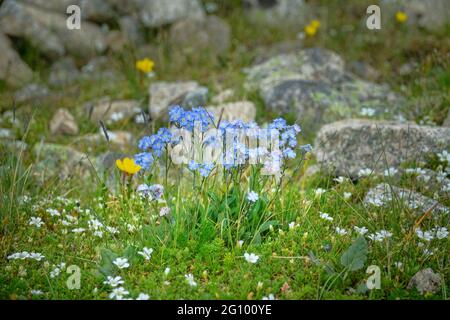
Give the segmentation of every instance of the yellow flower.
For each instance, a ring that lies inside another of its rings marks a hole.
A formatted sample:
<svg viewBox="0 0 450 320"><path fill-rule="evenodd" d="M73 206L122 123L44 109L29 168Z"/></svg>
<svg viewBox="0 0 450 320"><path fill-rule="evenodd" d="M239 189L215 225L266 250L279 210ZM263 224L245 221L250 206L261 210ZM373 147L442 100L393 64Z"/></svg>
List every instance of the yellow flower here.
<svg viewBox="0 0 450 320"><path fill-rule="evenodd" d="M306 26L304 30L305 30L306 35L311 36L311 37L315 35L317 32L317 28L310 24Z"/></svg>
<svg viewBox="0 0 450 320"><path fill-rule="evenodd" d="M397 21L397 22L402 23L406 22L406 21L408 18L407 14L405 12L399 11L398 11L395 16Z"/></svg>
<svg viewBox="0 0 450 320"><path fill-rule="evenodd" d="M150 59L147 58L140 60L139 59L136 63L136 68L144 73L148 73L152 72L154 66L154 62Z"/></svg>
<svg viewBox="0 0 450 320"><path fill-rule="evenodd" d="M319 28L321 24L319 20L312 20L310 24L312 26L316 28L316 29Z"/></svg>
<svg viewBox="0 0 450 320"><path fill-rule="evenodd" d="M140 171L141 167L135 163L133 159L127 157L123 159L117 159L116 162L117 167L123 172L127 173L128 174L133 175L138 172Z"/></svg>

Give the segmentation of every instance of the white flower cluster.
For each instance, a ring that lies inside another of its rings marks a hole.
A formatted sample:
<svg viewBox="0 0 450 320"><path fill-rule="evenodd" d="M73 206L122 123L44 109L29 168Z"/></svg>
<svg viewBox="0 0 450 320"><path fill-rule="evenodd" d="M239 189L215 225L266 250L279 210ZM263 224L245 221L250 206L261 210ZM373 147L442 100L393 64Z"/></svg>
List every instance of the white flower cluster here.
<svg viewBox="0 0 450 320"><path fill-rule="evenodd" d="M427 231L422 231L420 228L416 230L416 234L419 239L423 240L428 242L434 239L444 239L448 237L449 233L446 227L437 227Z"/></svg>
<svg viewBox="0 0 450 320"><path fill-rule="evenodd" d="M45 259L45 256L40 253L31 252L23 251L24 252L20 252L12 254L7 257L10 260L19 260L32 259L38 261Z"/></svg>
<svg viewBox="0 0 450 320"><path fill-rule="evenodd" d="M392 233L386 230L381 230L367 236L370 238L368 239L370 239L377 242L381 242L384 240L392 237Z"/></svg>

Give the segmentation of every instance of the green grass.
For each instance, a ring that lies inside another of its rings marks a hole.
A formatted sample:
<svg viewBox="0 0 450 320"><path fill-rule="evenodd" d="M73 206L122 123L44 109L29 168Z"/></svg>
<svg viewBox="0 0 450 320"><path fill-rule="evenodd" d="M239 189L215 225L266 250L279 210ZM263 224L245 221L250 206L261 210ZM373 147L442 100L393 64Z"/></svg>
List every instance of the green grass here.
<svg viewBox="0 0 450 320"><path fill-rule="evenodd" d="M29 152L15 154L0 146L0 220L0 299L107 299L112 289L103 283L106 275L121 276L131 297L147 292L152 299L260 299L272 293L279 299L447 299L448 275L448 238L427 243L427 248L435 252L430 256L425 255L414 232L418 216L402 203L395 201L382 208L364 205L362 200L370 188L386 180L381 177L371 177L337 184L326 172L305 177L304 171L314 160L291 164L277 193L277 182L260 176L253 169L237 174L227 183L215 176L202 183L198 176L194 182L190 174L173 171L167 183L157 175L136 177L130 186L122 185L117 171L118 193L110 193L94 175L84 180L75 177L62 181L54 179L41 183L32 176L33 155ZM249 66L262 48L284 41L294 41L301 29L289 25L267 26L261 23L252 23L232 4L220 2L218 14L229 22L232 29L232 46L223 56L213 57L207 51L182 54L167 46L167 30L149 34L156 64L155 79L142 81L134 66L138 53L133 50L109 56L113 68L125 75L125 80L85 82L55 90L61 96L55 100L18 106L15 114L22 124L16 133L31 146L45 138L47 142L74 145L73 137L50 136L48 125L55 109L65 107L72 111L80 125L80 135L99 132L98 126L87 121L80 107L86 102L107 95L113 98L148 100L147 85L154 80L195 80L209 88L212 95L226 88L234 88L237 99L249 99L258 106L257 121L262 124L278 115L266 112L258 93L244 91L242 68ZM414 120L430 119L440 124L447 115L449 95L448 29L436 34L392 24L377 33L368 32L361 23L366 5L351 0L343 7L340 2L327 2L329 13L316 37L305 42L304 47L320 46L336 51L347 61L361 60L369 63L382 73L380 82L386 82L404 95L409 104L405 108ZM352 228L363 225L372 233L384 229L393 233L392 238L381 242L368 241L368 252L362 268L352 272L341 263L341 258L358 236ZM410 278L418 271L430 267L445 279L438 293L424 296L406 288ZM133 191L136 185L143 182L165 184L164 203L157 204L141 201ZM69 290L65 282L69 276L64 269L59 277L51 278L50 273L60 262L81 267L81 289ZM386 181L433 197L437 190L428 188L420 179L403 176L400 181ZM46 63L33 48L21 42L20 49L26 60L43 76ZM50 208L78 218L77 226L87 229L81 236L70 231L76 226L63 226L60 218L52 217L45 211ZM366 267L377 264L381 271L381 289L368 291L362 287L368 277ZM93 217L121 232L114 235L104 231L103 238L95 237L87 224ZM43 261L22 260L8 261L6 256L21 251L40 252L47 258ZM0 111L10 110L13 102L13 90L0 82ZM124 129L139 137L149 132L125 120L107 129ZM447 216L436 219L427 218L419 223L423 230L449 225ZM418 69L409 76L400 76L397 68L411 59L418 62ZM128 257L131 267L120 270L111 264L110 257ZM256 190L262 197L255 205L246 200L247 189ZM171 208L171 219L159 219L159 210L164 204ZM250 264L242 257L245 252L257 254L260 258L256 264ZM149 262L136 253L149 246L154 250ZM30 217L41 217L45 224L39 229L29 225ZM92 157L108 148L104 144L91 151L76 145ZM198 285L191 288L184 278L190 272ZM301 142L313 142L314 133L305 132ZM431 159L425 166L434 169L443 164ZM345 228L350 234L341 236L336 233L335 227ZM319 187L328 191L319 198L313 193ZM333 221L321 219L319 211L329 213ZM450 200L442 195L437 200L450 207ZM30 290L43 290L43 296L32 296ZM126 224L133 224L137 229L130 233ZM352 192L351 198L344 200L343 192ZM291 123L297 115L285 115ZM288 225L294 221L298 226L291 230ZM395 262L402 262L402 268L396 268ZM298 165L302 166L299 172L292 169ZM244 241L241 248L236 244L239 240ZM131 155L138 149L130 146ZM311 1L321 5L325 1ZM30 201L22 201L25 194ZM170 274L163 274L168 266Z"/></svg>

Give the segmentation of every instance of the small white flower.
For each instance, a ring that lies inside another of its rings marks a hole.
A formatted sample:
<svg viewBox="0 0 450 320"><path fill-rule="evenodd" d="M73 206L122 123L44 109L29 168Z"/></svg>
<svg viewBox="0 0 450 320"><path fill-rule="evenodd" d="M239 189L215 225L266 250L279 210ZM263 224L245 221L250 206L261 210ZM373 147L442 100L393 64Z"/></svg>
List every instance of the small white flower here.
<svg viewBox="0 0 450 320"><path fill-rule="evenodd" d="M361 109L360 113L362 116L373 117L375 115L376 111L376 110L372 108L365 107Z"/></svg>
<svg viewBox="0 0 450 320"><path fill-rule="evenodd" d="M423 232L420 228L416 230L416 235L421 239L428 242L434 239L434 236L431 231L427 231Z"/></svg>
<svg viewBox="0 0 450 320"><path fill-rule="evenodd" d="M360 169L358 173L358 176L361 177L366 177L371 175L372 173L372 169L368 168L363 168L365 169Z"/></svg>
<svg viewBox="0 0 450 320"><path fill-rule="evenodd" d="M103 237L103 232L99 230L95 231L93 233L94 236L101 238Z"/></svg>
<svg viewBox="0 0 450 320"><path fill-rule="evenodd" d="M449 233L446 227L439 227L441 228L437 228L436 233L436 238L440 239L444 239L448 237Z"/></svg>
<svg viewBox="0 0 450 320"><path fill-rule="evenodd" d="M71 231L74 233L80 234L85 232L85 228L76 228Z"/></svg>
<svg viewBox="0 0 450 320"><path fill-rule="evenodd" d="M152 252L153 254L153 250L154 249L145 247L144 246L143 251L139 251L138 254L145 258L145 260L150 260L151 258Z"/></svg>
<svg viewBox="0 0 450 320"><path fill-rule="evenodd" d="M119 234L119 230L117 228L108 226L107 225L106 229L109 233L114 234Z"/></svg>
<svg viewBox="0 0 450 320"><path fill-rule="evenodd" d="M124 296L126 296L130 293L122 287L118 287L113 289L109 296L110 299L122 300Z"/></svg>
<svg viewBox="0 0 450 320"><path fill-rule="evenodd" d="M343 194L343 198L346 200L350 199L352 195L352 193L348 192L344 192Z"/></svg>
<svg viewBox="0 0 450 320"><path fill-rule="evenodd" d="M123 258L119 257L114 260L113 263L114 264L120 269L124 269L129 267L128 259L127 258Z"/></svg>
<svg viewBox="0 0 450 320"><path fill-rule="evenodd" d="M128 232L132 233L136 231L136 226L135 226L131 224L127 224L127 228Z"/></svg>
<svg viewBox="0 0 450 320"><path fill-rule="evenodd" d="M120 285L124 283L123 279L119 276L114 277L110 276L108 276L107 279L103 283L110 286L114 288L119 286Z"/></svg>
<svg viewBox="0 0 450 320"><path fill-rule="evenodd" d="M394 168L395 167L391 167L387 169L384 172L384 176L386 176L387 177L396 175L398 173L398 169Z"/></svg>
<svg viewBox="0 0 450 320"><path fill-rule="evenodd" d="M354 226L355 233L356 231L360 236L361 234L361 236L366 234L368 231L368 229L367 228L363 226L363 227Z"/></svg>
<svg viewBox="0 0 450 320"><path fill-rule="evenodd" d="M289 230L293 230L294 229L298 226L295 222L291 222L290 224L289 222L288 228L289 226Z"/></svg>
<svg viewBox="0 0 450 320"><path fill-rule="evenodd" d="M247 200L251 202L255 202L258 201L259 197L259 195L255 192L254 191L250 191L247 196Z"/></svg>
<svg viewBox="0 0 450 320"><path fill-rule="evenodd" d="M344 235L348 234L348 231L346 229L338 227L336 227L335 230L338 235Z"/></svg>
<svg viewBox="0 0 450 320"><path fill-rule="evenodd" d="M97 219L92 219L88 221L89 229L93 230L97 230L102 227L103 227L103 224Z"/></svg>
<svg viewBox="0 0 450 320"><path fill-rule="evenodd" d="M44 223L40 217L31 217L29 223L29 225L35 226L36 228L40 228Z"/></svg>
<svg viewBox="0 0 450 320"><path fill-rule="evenodd" d="M445 150L444 149L441 153L437 153L437 155L440 161L442 162L446 162L450 164L450 153Z"/></svg>
<svg viewBox="0 0 450 320"><path fill-rule="evenodd" d="M344 182L346 178L342 176L340 176L338 177L333 179L334 181L340 184Z"/></svg>
<svg viewBox="0 0 450 320"><path fill-rule="evenodd" d="M44 294L43 291L39 290L32 290L29 292L33 295L42 295Z"/></svg>
<svg viewBox="0 0 450 320"><path fill-rule="evenodd" d="M250 263L255 264L259 260L259 256L255 255L257 254L252 253L248 254L249 253L245 252L244 255L245 260Z"/></svg>
<svg viewBox="0 0 450 320"><path fill-rule="evenodd" d="M169 215L171 210L170 209L170 208L166 206L161 208L159 213L160 217L168 216Z"/></svg>
<svg viewBox="0 0 450 320"><path fill-rule="evenodd" d="M319 197L326 192L326 190L321 188L317 188L315 191L315 196L318 197Z"/></svg>
<svg viewBox="0 0 450 320"><path fill-rule="evenodd" d="M164 271L164 275L167 276L170 272L171 271L170 267L166 267Z"/></svg>
<svg viewBox="0 0 450 320"><path fill-rule="evenodd" d="M264 300L276 300L274 295L272 294L267 295L269 296L265 296L261 299Z"/></svg>
<svg viewBox="0 0 450 320"><path fill-rule="evenodd" d="M54 278L60 275L61 269L57 267L55 269L50 272L50 278Z"/></svg>
<svg viewBox="0 0 450 320"><path fill-rule="evenodd" d="M323 212L319 212L319 214L320 218L321 218L328 221L333 221L333 218L327 213Z"/></svg>
<svg viewBox="0 0 450 320"><path fill-rule="evenodd" d="M61 215L59 211L55 209L50 208L45 211L50 214L52 216L59 216Z"/></svg>
<svg viewBox="0 0 450 320"><path fill-rule="evenodd" d="M138 297L137 296L136 300L148 300L150 299L149 295L144 293L140 293Z"/></svg>
<svg viewBox="0 0 450 320"><path fill-rule="evenodd" d="M198 286L197 285L197 284L194 279L194 276L192 274L188 274L186 275L185 276L186 280L188 284L192 287Z"/></svg>
<svg viewBox="0 0 450 320"><path fill-rule="evenodd" d="M243 240L238 240L237 243L237 247L240 248L241 248L244 242Z"/></svg>
<svg viewBox="0 0 450 320"><path fill-rule="evenodd" d="M398 261L396 262L394 262L394 266L398 269L401 270L403 267L403 263Z"/></svg>
<svg viewBox="0 0 450 320"><path fill-rule="evenodd" d="M369 238L370 239L374 241L381 242L385 239L390 238L392 237L392 233L386 230L381 230L377 232L368 236Z"/></svg>
<svg viewBox="0 0 450 320"><path fill-rule="evenodd" d="M32 259L37 260L35 261L40 261L46 257L40 253L35 253L33 252L29 254L29 258Z"/></svg>

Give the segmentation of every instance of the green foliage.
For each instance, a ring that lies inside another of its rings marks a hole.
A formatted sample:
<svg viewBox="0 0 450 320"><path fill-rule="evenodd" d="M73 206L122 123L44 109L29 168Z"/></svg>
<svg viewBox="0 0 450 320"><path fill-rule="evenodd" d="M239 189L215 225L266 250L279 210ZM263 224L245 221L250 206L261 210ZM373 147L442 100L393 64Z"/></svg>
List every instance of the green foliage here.
<svg viewBox="0 0 450 320"><path fill-rule="evenodd" d="M340 260L341 264L345 267L350 271L355 271L359 270L363 268L366 261L367 260L368 248L367 242L364 237L358 237L346 251L342 255Z"/></svg>

